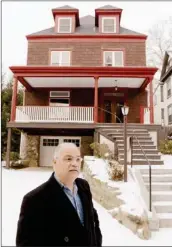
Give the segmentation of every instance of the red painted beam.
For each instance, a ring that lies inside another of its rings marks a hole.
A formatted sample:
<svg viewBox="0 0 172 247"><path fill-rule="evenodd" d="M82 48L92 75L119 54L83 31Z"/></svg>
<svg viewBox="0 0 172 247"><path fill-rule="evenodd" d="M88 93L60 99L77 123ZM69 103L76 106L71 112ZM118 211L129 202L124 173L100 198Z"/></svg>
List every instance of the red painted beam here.
<svg viewBox="0 0 172 247"><path fill-rule="evenodd" d="M95 87L94 102L94 123L97 123L98 121L98 77L95 77Z"/></svg>
<svg viewBox="0 0 172 247"><path fill-rule="evenodd" d="M10 120L13 121L15 121L16 116L16 112L17 98L17 93L18 81L17 77L14 76L13 79L13 91L12 95L11 110L11 116Z"/></svg>

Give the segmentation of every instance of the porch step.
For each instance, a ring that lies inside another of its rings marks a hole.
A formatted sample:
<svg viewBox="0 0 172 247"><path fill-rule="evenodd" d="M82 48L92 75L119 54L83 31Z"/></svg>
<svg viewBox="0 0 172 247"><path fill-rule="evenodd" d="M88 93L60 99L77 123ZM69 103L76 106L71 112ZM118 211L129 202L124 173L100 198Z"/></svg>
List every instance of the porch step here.
<svg viewBox="0 0 172 247"><path fill-rule="evenodd" d="M144 153L145 151L146 155L149 154L158 154L158 151L153 149L144 149ZM141 154L142 156L143 153L141 149L133 149L133 154ZM119 154L123 154L124 153L124 149L120 148L118 149L119 153Z"/></svg>
<svg viewBox="0 0 172 247"><path fill-rule="evenodd" d="M172 174L162 174L164 175L158 174L152 174L152 182L172 182ZM148 174L144 175L146 174L142 175L143 179L145 182L149 182L149 176Z"/></svg>
<svg viewBox="0 0 172 247"><path fill-rule="evenodd" d="M146 156L148 159L149 160L160 160L161 158L161 156L157 154L147 154L145 151ZM144 153L140 154L134 154L133 153L132 158L137 160L138 159L144 159L145 161L145 156L142 154ZM124 159L124 154L120 154L119 157L122 159Z"/></svg>
<svg viewBox="0 0 172 247"><path fill-rule="evenodd" d="M165 174L171 175L170 174L172 175L172 169L170 168L165 168L161 167L163 168L158 168L152 169L152 174L158 174L163 176ZM147 169L141 168L140 170L141 174L149 174L149 169Z"/></svg>
<svg viewBox="0 0 172 247"><path fill-rule="evenodd" d="M158 214L159 222L159 226L162 228L171 228L172 226L172 213L158 213L157 216Z"/></svg>
<svg viewBox="0 0 172 247"><path fill-rule="evenodd" d="M152 185L152 190L155 191L161 191L159 190L164 191L172 191L172 182L153 182ZM146 186L149 190L150 184L149 183L145 183Z"/></svg>
<svg viewBox="0 0 172 247"><path fill-rule="evenodd" d="M140 145L137 143L140 143L141 147L143 145L154 145L153 141L149 140L140 140L136 141L138 140L133 140L133 146L138 145ZM123 144L125 142L122 140L117 139L116 142L120 144Z"/></svg>
<svg viewBox="0 0 172 247"><path fill-rule="evenodd" d="M151 141L152 140L150 136L140 136L136 135L137 139L140 141L144 140L145 141ZM123 140L124 136L122 135L116 136L118 135L111 135L112 138L119 140ZM128 135L126 136L130 137L133 135ZM133 141L136 140L134 137Z"/></svg>
<svg viewBox="0 0 172 247"><path fill-rule="evenodd" d="M153 206L154 206L157 213L172 213L172 201L155 201L157 202L153 202Z"/></svg>
<svg viewBox="0 0 172 247"><path fill-rule="evenodd" d="M148 165L148 163L146 159L133 159L132 162L133 165ZM158 159L148 159L149 163L152 165L163 165L164 164L162 160ZM122 163L124 162L124 159L122 159L118 160Z"/></svg>
<svg viewBox="0 0 172 247"><path fill-rule="evenodd" d="M155 201L172 201L172 191L152 191L152 200Z"/></svg>
<svg viewBox="0 0 172 247"><path fill-rule="evenodd" d="M147 150L147 149L151 149L155 150L156 149L157 150L155 146L153 145L142 144L142 146L141 144L142 149ZM124 149L124 145L125 144L122 143L118 144L119 149ZM140 146L139 145L135 145L134 143L133 148L133 149L137 149L138 151L138 149L141 150Z"/></svg>

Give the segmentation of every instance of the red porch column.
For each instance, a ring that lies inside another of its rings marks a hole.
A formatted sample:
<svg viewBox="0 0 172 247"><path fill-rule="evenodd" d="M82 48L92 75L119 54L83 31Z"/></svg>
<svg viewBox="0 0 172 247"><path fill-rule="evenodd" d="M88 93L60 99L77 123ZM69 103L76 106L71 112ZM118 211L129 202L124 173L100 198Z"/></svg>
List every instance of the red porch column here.
<svg viewBox="0 0 172 247"><path fill-rule="evenodd" d="M18 82L17 77L14 76L13 79L13 91L12 95L11 110L11 119L9 120L14 121L15 121L16 115L16 111L17 97L17 92Z"/></svg>
<svg viewBox="0 0 172 247"><path fill-rule="evenodd" d="M95 81L95 85L94 98L94 122L97 123L98 121L98 77L94 77Z"/></svg>
<svg viewBox="0 0 172 247"><path fill-rule="evenodd" d="M150 94L149 95L150 99L149 97L150 105L150 123L153 124L154 122L154 112L153 97L153 84L152 79L154 78L150 77L149 79L150 81L149 86Z"/></svg>

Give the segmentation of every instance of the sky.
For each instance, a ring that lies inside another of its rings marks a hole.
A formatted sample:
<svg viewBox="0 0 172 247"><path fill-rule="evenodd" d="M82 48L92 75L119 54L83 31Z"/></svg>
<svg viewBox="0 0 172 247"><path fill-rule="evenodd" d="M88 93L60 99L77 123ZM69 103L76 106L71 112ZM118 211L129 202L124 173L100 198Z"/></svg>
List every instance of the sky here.
<svg viewBox="0 0 172 247"><path fill-rule="evenodd" d="M2 71L10 75L9 72L9 66L16 65L26 65L27 57L27 42L26 35L52 27L54 24L53 16L51 10L53 8L59 7L65 5L69 5L79 9L79 16L81 17L85 15L95 15L94 9L106 5L112 5L123 9L121 22L121 26L139 32L147 34L148 31L153 25L162 20L168 19L172 14L172 2L170 1L165 2L165 1L160 2L152 1L112 1L77 1L79 2L73 1L17 1L13 2L7 1L3 1L2 4Z"/></svg>

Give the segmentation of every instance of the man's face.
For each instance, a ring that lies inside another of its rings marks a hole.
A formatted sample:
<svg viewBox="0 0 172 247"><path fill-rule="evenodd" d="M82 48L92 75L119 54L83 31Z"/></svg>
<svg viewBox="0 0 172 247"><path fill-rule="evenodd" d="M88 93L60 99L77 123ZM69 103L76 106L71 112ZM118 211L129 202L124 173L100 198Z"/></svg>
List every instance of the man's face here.
<svg viewBox="0 0 172 247"><path fill-rule="evenodd" d="M54 167L56 173L60 175L62 177L66 179L76 179L78 176L80 171L81 165L81 158L79 149L76 147L66 147L62 149L61 149L55 161L56 163Z"/></svg>

